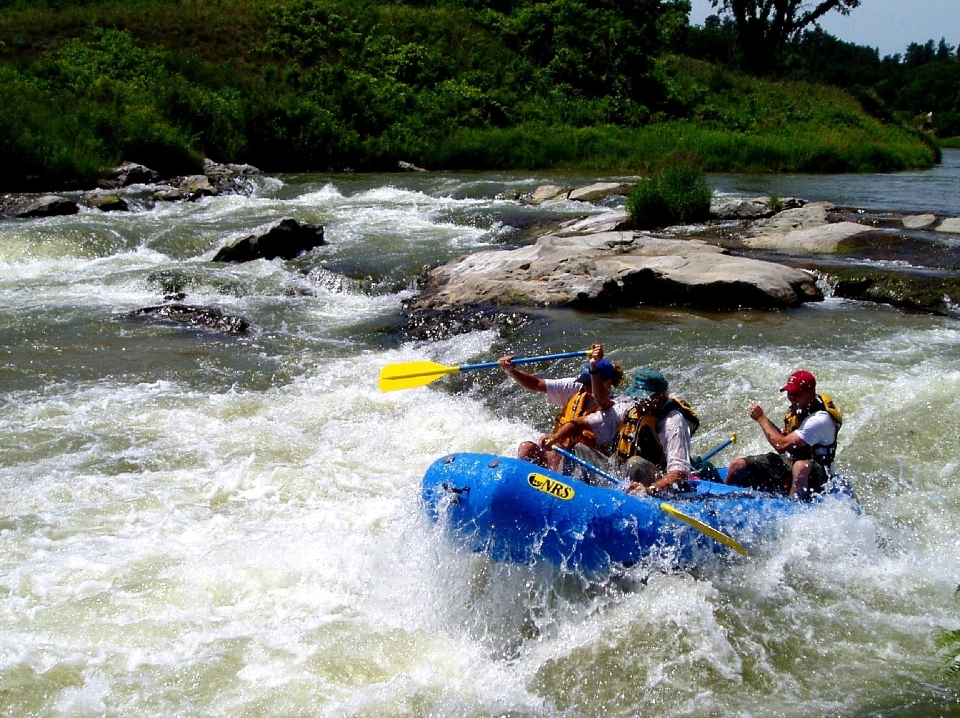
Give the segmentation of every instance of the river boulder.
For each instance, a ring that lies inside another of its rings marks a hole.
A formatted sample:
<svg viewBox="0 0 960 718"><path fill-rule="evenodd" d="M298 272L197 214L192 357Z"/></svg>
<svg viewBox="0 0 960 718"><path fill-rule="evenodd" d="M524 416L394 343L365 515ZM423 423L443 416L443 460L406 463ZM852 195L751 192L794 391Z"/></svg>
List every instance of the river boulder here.
<svg viewBox="0 0 960 718"><path fill-rule="evenodd" d="M285 218L257 228L254 233L220 249L211 261L218 262L234 262L239 263L262 259L280 258L290 260L307 251L326 244L323 225L303 223L293 218Z"/></svg>
<svg viewBox="0 0 960 718"><path fill-rule="evenodd" d="M59 195L44 195L29 202L24 206L12 212L10 216L21 218L38 218L73 215L79 213L79 206L76 201Z"/></svg>
<svg viewBox="0 0 960 718"><path fill-rule="evenodd" d="M635 185L627 183L613 182L599 182L572 190L566 198L573 201L592 202L601 202L609 197L622 196L627 194L632 190Z"/></svg>
<svg viewBox="0 0 960 718"><path fill-rule="evenodd" d="M117 194L107 193L90 193L84 198L89 206L104 212L123 211L129 211L129 204L121 197Z"/></svg>
<svg viewBox="0 0 960 718"><path fill-rule="evenodd" d="M732 255L720 247L698 240L659 239L642 233L606 232L585 236L543 236L533 245L511 250L484 252L456 259L429 272L422 292L408 307L412 313L447 310L471 306L525 306L602 308L645 305L681 305L713 309L794 307L824 298L811 274L786 266Z"/></svg>
<svg viewBox="0 0 960 718"><path fill-rule="evenodd" d="M936 216L933 214L926 213L924 214L902 216L901 222L904 227L908 229L918 229L928 227L936 222Z"/></svg>
<svg viewBox="0 0 960 718"><path fill-rule="evenodd" d="M569 187L551 184L546 184L538 187L529 195L523 198L527 203L537 205L545 203L565 200L571 191Z"/></svg>
<svg viewBox="0 0 960 718"><path fill-rule="evenodd" d="M954 233L960 233L960 218L946 218L936 229L941 232Z"/></svg>
<svg viewBox="0 0 960 718"><path fill-rule="evenodd" d="M133 162L124 162L102 177L99 184L102 188L113 189L138 184L153 184L159 177L159 173L141 164Z"/></svg>

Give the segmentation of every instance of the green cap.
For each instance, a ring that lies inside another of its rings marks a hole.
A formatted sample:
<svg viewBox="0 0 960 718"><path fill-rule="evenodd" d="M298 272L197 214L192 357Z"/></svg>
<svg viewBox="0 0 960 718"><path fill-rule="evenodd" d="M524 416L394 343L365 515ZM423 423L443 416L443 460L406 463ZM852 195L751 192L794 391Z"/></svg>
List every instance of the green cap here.
<svg viewBox="0 0 960 718"><path fill-rule="evenodd" d="M644 369L637 372L634 376L633 383L625 390L625 394L633 397L642 398L648 398L655 394L667 391L669 386L667 379L658 371L651 369Z"/></svg>

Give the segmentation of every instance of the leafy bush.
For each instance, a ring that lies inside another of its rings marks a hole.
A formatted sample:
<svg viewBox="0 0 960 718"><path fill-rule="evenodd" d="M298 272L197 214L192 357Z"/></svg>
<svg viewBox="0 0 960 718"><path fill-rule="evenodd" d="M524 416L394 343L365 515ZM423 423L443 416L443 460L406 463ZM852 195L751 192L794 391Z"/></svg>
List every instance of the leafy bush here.
<svg viewBox="0 0 960 718"><path fill-rule="evenodd" d="M960 629L950 630L940 628L935 636L935 643L936 647L940 653L943 663L943 668L945 672L955 677L960 677ZM958 586L954 594L956 597L960 596L960 586Z"/></svg>
<svg viewBox="0 0 960 718"><path fill-rule="evenodd" d="M701 221L709 218L712 193L706 182L704 174L693 156L679 156L633 190L627 198L626 205L632 225L638 229L651 228Z"/></svg>

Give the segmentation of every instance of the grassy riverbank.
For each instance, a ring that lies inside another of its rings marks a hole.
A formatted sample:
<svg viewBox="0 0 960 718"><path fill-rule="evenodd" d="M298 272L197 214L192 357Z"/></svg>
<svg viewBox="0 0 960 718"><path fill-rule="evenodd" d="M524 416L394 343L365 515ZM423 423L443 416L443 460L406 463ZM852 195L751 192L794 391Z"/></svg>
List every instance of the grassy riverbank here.
<svg viewBox="0 0 960 718"><path fill-rule="evenodd" d="M828 172L893 171L908 168L925 168L932 165L935 153L929 146L906 133L869 121L866 127L827 128L801 125L735 131L721 127L711 128L693 121L670 121L642 128L603 126L586 128L525 126L516 128L463 130L439 141L435 147L423 152L419 160L427 167L471 169L545 169L561 167L591 170L650 171L678 153L691 153L699 157L702 168L711 172L753 171Z"/></svg>
<svg viewBox="0 0 960 718"><path fill-rule="evenodd" d="M667 54L666 29L687 17L652 0L628 4L598 2L597 7L518 1L494 7L468 0L422 1L413 6L378 0L361 4L335 0L222 0L214 4L197 0L87 0L76 5L42 0L0 0L0 182L8 189L36 185L45 188L92 185L102 169L131 159L172 175L197 171L204 156L223 162L248 162L268 171L393 168L400 159L433 169L577 168L646 171L679 152L699 155L705 170L855 172L930 167L937 159L937 148L923 136L871 116L847 93L807 83L759 81L707 63Z"/></svg>

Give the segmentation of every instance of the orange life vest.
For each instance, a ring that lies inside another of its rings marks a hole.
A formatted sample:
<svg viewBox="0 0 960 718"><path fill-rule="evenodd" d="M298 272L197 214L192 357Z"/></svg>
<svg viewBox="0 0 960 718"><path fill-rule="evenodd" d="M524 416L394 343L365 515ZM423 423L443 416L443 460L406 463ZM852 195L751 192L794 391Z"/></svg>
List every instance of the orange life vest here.
<svg viewBox="0 0 960 718"><path fill-rule="evenodd" d="M598 408L591 393L581 388L571 397L556 418L553 433L557 432L561 426L568 422L594 412ZM569 438L558 444L563 448L568 448L576 443L581 443L591 448L597 448L594 431L583 429L578 436Z"/></svg>
<svg viewBox="0 0 960 718"><path fill-rule="evenodd" d="M635 404L625 415L619 431L617 445L617 457L622 463L633 456L640 456L654 464L662 470L666 469L667 459L665 450L659 438L656 426L659 421L672 411L679 410L689 423L692 435L699 428L700 420L694 409L681 399L675 397L671 397L664 405L655 411L640 413L639 404Z"/></svg>

